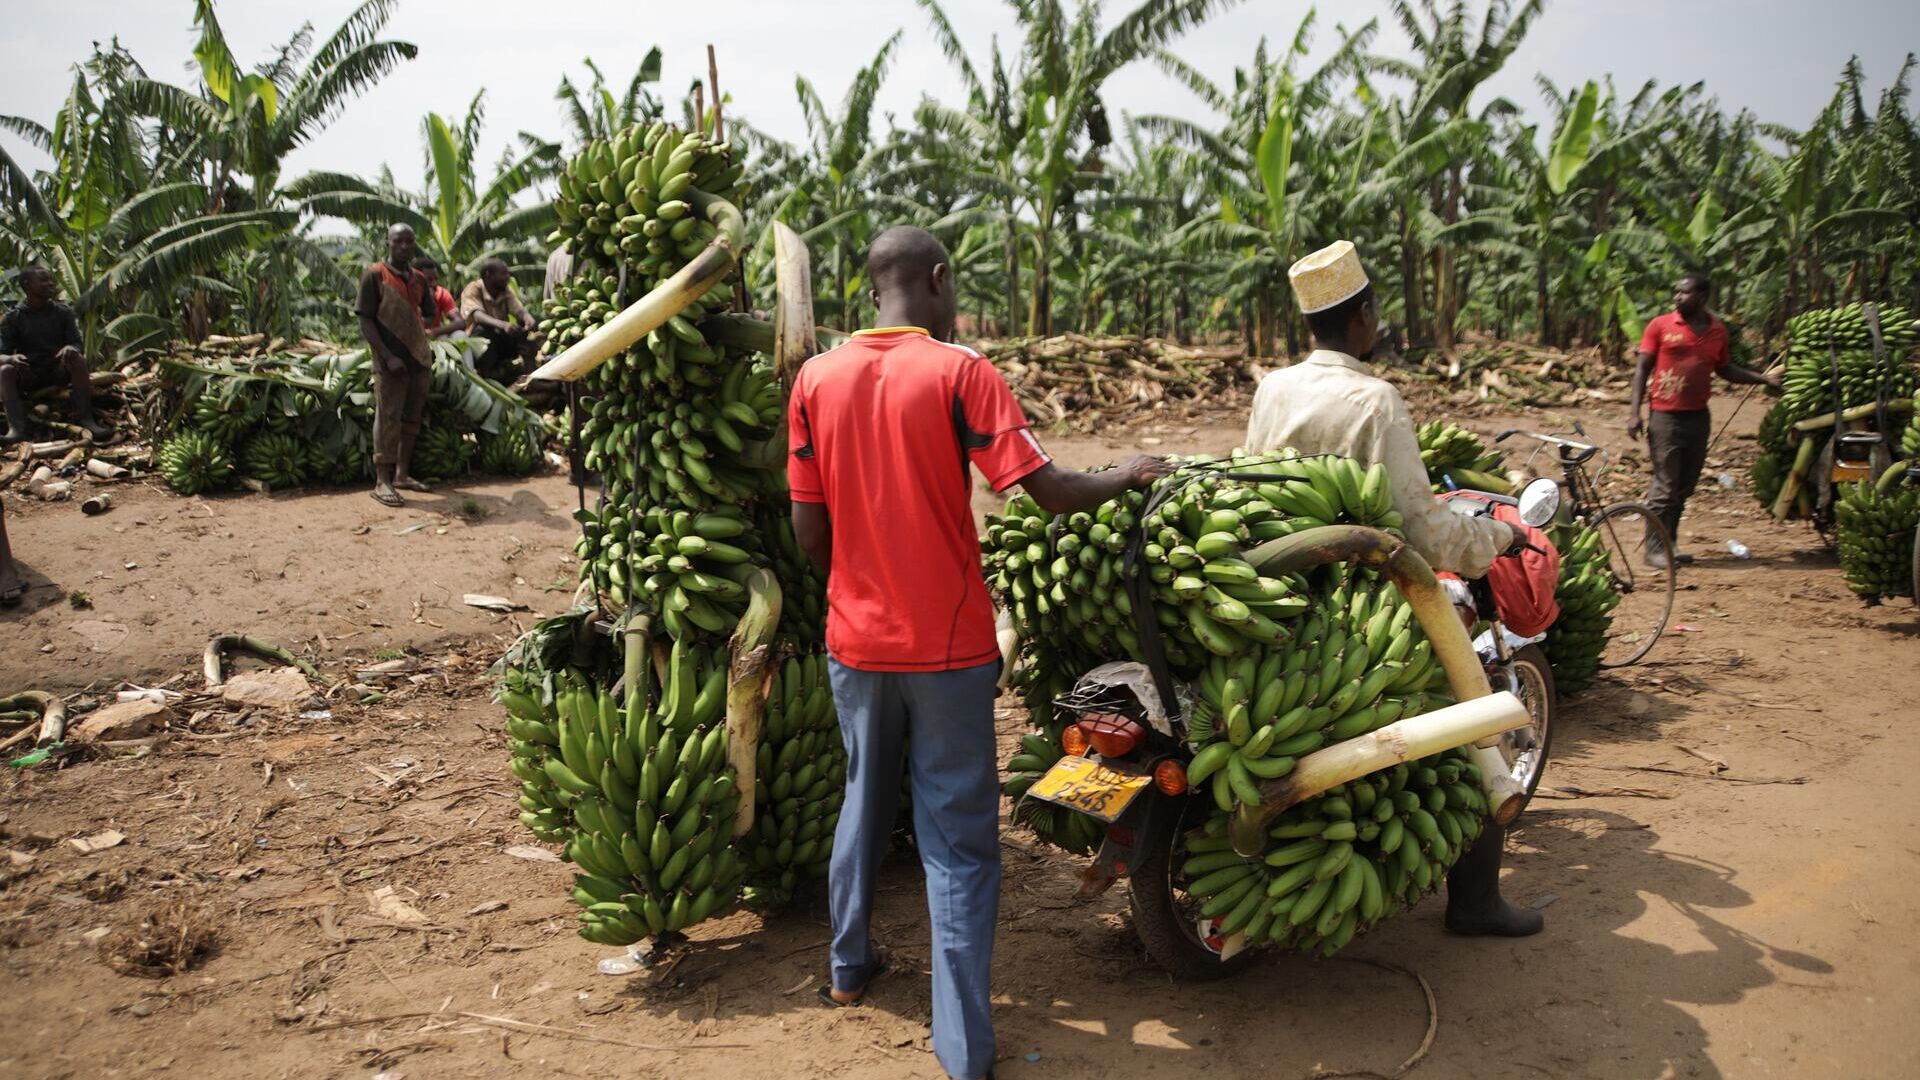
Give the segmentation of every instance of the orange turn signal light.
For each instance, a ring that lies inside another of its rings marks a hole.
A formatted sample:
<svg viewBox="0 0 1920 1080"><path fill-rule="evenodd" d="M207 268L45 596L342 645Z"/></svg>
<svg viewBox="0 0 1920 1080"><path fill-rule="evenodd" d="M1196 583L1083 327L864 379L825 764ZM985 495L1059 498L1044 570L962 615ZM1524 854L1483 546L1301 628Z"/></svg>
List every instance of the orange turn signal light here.
<svg viewBox="0 0 1920 1080"><path fill-rule="evenodd" d="M1183 764L1176 760L1166 759L1156 765L1153 772L1153 777L1156 788L1165 795L1178 796L1185 793L1189 786L1186 771Z"/></svg>
<svg viewBox="0 0 1920 1080"><path fill-rule="evenodd" d="M1067 754L1077 756L1084 756L1089 748L1090 744L1089 736L1076 724L1066 726L1061 737L1063 750Z"/></svg>

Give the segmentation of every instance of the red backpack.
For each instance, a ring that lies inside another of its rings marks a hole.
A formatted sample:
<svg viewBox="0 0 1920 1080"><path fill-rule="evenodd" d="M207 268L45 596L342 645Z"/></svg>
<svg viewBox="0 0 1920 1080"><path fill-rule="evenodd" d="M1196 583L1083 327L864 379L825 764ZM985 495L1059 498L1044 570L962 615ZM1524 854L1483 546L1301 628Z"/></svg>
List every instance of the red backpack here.
<svg viewBox="0 0 1920 1080"><path fill-rule="evenodd" d="M1497 557L1485 576L1501 620L1516 636L1531 637L1546 632L1560 616L1560 609L1555 596L1559 576L1560 554L1544 531L1522 523L1516 506L1495 503L1493 511L1495 517L1524 532L1526 541L1538 550L1522 549L1517 557Z"/></svg>
<svg viewBox="0 0 1920 1080"><path fill-rule="evenodd" d="M1524 533L1526 542L1539 550L1522 549L1518 556L1498 556L1486 572L1486 580L1501 621L1515 635L1526 638L1546 632L1559 617L1560 609L1555 596L1559 575L1560 555L1545 532L1521 522L1517 507L1508 504L1475 499L1490 506L1493 516ZM1473 492L1447 492L1441 498L1476 498Z"/></svg>

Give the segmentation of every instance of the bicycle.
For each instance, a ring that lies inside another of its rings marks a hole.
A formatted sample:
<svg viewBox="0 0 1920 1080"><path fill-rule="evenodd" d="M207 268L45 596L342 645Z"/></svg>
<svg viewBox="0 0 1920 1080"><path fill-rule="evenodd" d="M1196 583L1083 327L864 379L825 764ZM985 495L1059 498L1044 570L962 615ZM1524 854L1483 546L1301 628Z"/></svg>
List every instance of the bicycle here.
<svg viewBox="0 0 1920 1080"><path fill-rule="evenodd" d="M1603 452L1599 447L1558 436L1514 429L1501 432L1493 441L1498 444L1517 434L1542 444L1534 451L1554 446L1563 474L1562 484L1568 494L1566 517L1599 532L1618 601L1599 666L1610 669L1632 665L1644 658L1663 633L1671 614L1677 578L1671 558L1665 567L1650 566L1645 559L1650 551L1674 552L1675 545L1666 528L1642 502L1630 501L1603 504L1597 486L1587 471L1587 463ZM1585 435L1576 424L1575 434Z"/></svg>

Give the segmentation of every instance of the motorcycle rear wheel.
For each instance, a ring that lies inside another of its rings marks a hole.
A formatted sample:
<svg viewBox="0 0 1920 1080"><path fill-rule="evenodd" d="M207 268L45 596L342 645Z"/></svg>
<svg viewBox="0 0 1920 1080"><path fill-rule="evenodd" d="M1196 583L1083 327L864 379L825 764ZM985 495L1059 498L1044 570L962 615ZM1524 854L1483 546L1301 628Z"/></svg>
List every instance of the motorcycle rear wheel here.
<svg viewBox="0 0 1920 1080"><path fill-rule="evenodd" d="M1199 800L1189 797L1178 799L1179 806L1157 806L1141 836L1140 857L1129 878L1130 907L1136 934L1149 956L1178 980L1195 982L1220 980L1242 972L1255 961L1257 950L1249 948L1226 960L1202 938L1199 927L1201 903L1186 894L1179 871L1186 858L1185 833L1201 824L1207 815Z"/></svg>

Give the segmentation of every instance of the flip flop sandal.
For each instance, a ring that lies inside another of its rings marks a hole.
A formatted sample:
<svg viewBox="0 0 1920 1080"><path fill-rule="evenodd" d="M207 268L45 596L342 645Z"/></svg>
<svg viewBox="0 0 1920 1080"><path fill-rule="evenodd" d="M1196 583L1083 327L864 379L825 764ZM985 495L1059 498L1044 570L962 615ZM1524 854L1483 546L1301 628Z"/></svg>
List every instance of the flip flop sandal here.
<svg viewBox="0 0 1920 1080"><path fill-rule="evenodd" d="M26 591L26 584L16 584L15 586L0 591L0 607L14 607L20 603Z"/></svg>
<svg viewBox="0 0 1920 1080"><path fill-rule="evenodd" d="M411 477L404 481L395 481L393 486L400 489L418 492L430 492L434 490L427 484Z"/></svg>
<svg viewBox="0 0 1920 1080"><path fill-rule="evenodd" d="M867 970L867 974L860 989L860 996L851 1002L841 1002L833 998L831 979L817 988L817 997L821 1003L830 1008L844 1008L856 1006L864 1002L868 992L877 981L890 970L890 953L885 949L876 950L877 956L875 961Z"/></svg>
<svg viewBox="0 0 1920 1080"><path fill-rule="evenodd" d="M372 498L386 506L394 508L404 507L404 500L396 493L382 493L376 490L369 493Z"/></svg>

